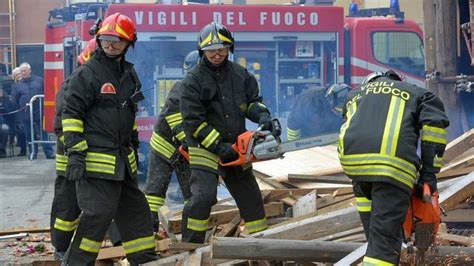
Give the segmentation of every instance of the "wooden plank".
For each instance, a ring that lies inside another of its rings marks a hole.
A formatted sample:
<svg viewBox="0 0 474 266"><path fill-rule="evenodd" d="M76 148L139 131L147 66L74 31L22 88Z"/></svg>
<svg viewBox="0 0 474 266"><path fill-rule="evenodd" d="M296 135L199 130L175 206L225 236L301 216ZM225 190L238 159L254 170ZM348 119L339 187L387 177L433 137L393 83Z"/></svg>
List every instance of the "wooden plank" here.
<svg viewBox="0 0 474 266"><path fill-rule="evenodd" d="M440 193L439 200L440 206L446 211L454 209L457 204L474 195L474 173L464 176L458 181Z"/></svg>
<svg viewBox="0 0 474 266"><path fill-rule="evenodd" d="M474 244L474 238L472 237L461 236L447 233L442 233L438 232L436 236L437 241L438 240L454 242L454 243L466 246L473 246Z"/></svg>
<svg viewBox="0 0 474 266"><path fill-rule="evenodd" d="M158 211L159 220L166 233L167 233L169 238L173 240L176 240L176 237L173 231L169 230L169 220L171 219L172 215L172 214L168 208L167 206L163 206L159 208Z"/></svg>
<svg viewBox="0 0 474 266"><path fill-rule="evenodd" d="M352 252L347 255L336 263L335 262L334 266L342 266L353 265L357 264L362 261L362 260L365 255L367 248L368 244L366 242L365 244L359 247Z"/></svg>
<svg viewBox="0 0 474 266"><path fill-rule="evenodd" d="M320 215L329 213L345 208L353 206L355 206L355 198L353 197L351 197L347 199L339 202L332 205L327 206L323 208L319 208L317 211L317 214Z"/></svg>
<svg viewBox="0 0 474 266"><path fill-rule="evenodd" d="M260 189L286 189L286 187L276 182L268 180L268 176L265 175L254 171L254 174L258 183ZM280 201L292 207L295 202L296 202L296 198L292 196L291 196L280 199Z"/></svg>
<svg viewBox="0 0 474 266"><path fill-rule="evenodd" d="M279 226L275 226L263 231L255 233L250 236L255 237L268 238L291 239L308 240L326 236L339 232L359 227L361 226L359 215L355 207L351 207L321 215L315 216L301 220L295 219L295 222L289 222Z"/></svg>
<svg viewBox="0 0 474 266"><path fill-rule="evenodd" d="M239 225L241 221L241 219L240 215L236 215L231 221L223 226L220 232L217 233L216 236L221 237L225 237L231 235L236 229Z"/></svg>
<svg viewBox="0 0 474 266"><path fill-rule="evenodd" d="M263 198L265 203L271 202L274 201L279 200L286 197L300 197L309 193L313 191L315 189L273 189L269 190L262 190L262 194L266 195Z"/></svg>
<svg viewBox="0 0 474 266"><path fill-rule="evenodd" d="M275 239L236 238L220 237L214 237L211 242L211 258L230 259L264 260L281 261L305 261L332 262L336 261L345 255L357 248L361 244L353 243L338 243L326 241L309 241L297 240Z"/></svg>
<svg viewBox="0 0 474 266"><path fill-rule="evenodd" d="M126 255L124 250L122 246L115 246L117 247L102 248L100 249L97 257L96 260L105 260L118 258L125 257Z"/></svg>
<svg viewBox="0 0 474 266"><path fill-rule="evenodd" d="M349 199L353 197L353 195L345 195L339 196L327 195L318 199L317 200L317 205L319 209L329 206L333 205L342 201Z"/></svg>
<svg viewBox="0 0 474 266"><path fill-rule="evenodd" d="M305 181L321 183L340 184L351 184L351 181L347 176L343 175L337 175L327 176L329 175L321 176L310 175L300 174L288 174L288 181L291 182Z"/></svg>
<svg viewBox="0 0 474 266"><path fill-rule="evenodd" d="M437 174L437 177L440 178L453 176L466 174L471 172L473 171L469 171L474 167L474 155L470 155L470 156L461 159L457 161L452 162L451 164L447 165L441 169L440 173Z"/></svg>
<svg viewBox="0 0 474 266"><path fill-rule="evenodd" d="M297 217L310 213L315 212L317 209L317 191L315 190L298 199L296 203L293 206L293 217Z"/></svg>
<svg viewBox="0 0 474 266"><path fill-rule="evenodd" d="M465 151L473 147L474 147L474 129L470 129L470 130L448 143L445 150L443 157L443 161L448 162L452 161L454 159Z"/></svg>
<svg viewBox="0 0 474 266"><path fill-rule="evenodd" d="M12 228L0 231L0 236L10 235L22 233L30 233L28 234L37 233L45 233L50 232L50 228L49 227L45 228L38 228L32 227L34 228Z"/></svg>
<svg viewBox="0 0 474 266"><path fill-rule="evenodd" d="M316 239L314 240L327 241L334 241L345 237L354 235L362 233L364 233L364 230L362 226L356 228L339 232Z"/></svg>
<svg viewBox="0 0 474 266"><path fill-rule="evenodd" d="M337 166L329 168L324 168L320 170L316 170L311 172L312 173L289 173L285 175L282 175L271 177L270 180L280 182L291 182L291 178L298 179L299 176L301 180L306 178L306 182L309 179L316 177L344 175L343 172L342 166L338 165Z"/></svg>
<svg viewBox="0 0 474 266"><path fill-rule="evenodd" d="M231 221L235 216L239 214L239 208L233 208L233 209L215 212L211 212L209 219L209 227L213 226L227 223ZM279 202L275 202L273 203L265 204L265 212L267 217L282 215L283 213L283 203ZM181 217L173 217L168 220L168 230L173 233L179 233L181 230Z"/></svg>
<svg viewBox="0 0 474 266"><path fill-rule="evenodd" d="M200 251L196 251L192 253L191 254L191 255L184 260L184 266L192 266L201 265L202 258L202 254Z"/></svg>

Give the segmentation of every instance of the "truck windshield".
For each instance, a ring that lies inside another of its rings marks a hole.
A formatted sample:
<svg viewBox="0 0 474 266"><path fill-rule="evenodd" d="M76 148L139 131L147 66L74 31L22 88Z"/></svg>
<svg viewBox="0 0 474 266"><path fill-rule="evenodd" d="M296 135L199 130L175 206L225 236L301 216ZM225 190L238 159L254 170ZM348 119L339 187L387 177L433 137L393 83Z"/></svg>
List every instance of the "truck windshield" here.
<svg viewBox="0 0 474 266"><path fill-rule="evenodd" d="M374 58L379 62L387 66L392 69L411 74L420 77L425 77L424 64L424 57L422 40L420 38L415 32L376 32L372 34L372 48L374 52Z"/></svg>

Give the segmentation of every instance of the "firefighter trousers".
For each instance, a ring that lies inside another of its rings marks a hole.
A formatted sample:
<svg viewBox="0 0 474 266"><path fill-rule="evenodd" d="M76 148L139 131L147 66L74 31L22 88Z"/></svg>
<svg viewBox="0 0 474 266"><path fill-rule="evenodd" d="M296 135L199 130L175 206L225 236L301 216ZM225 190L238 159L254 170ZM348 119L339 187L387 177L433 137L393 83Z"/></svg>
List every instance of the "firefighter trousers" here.
<svg viewBox="0 0 474 266"><path fill-rule="evenodd" d="M189 185L190 172L189 165L185 158L180 156L172 162L170 162L160 156L155 152L151 150L150 155L150 161L148 171L148 176L144 191L150 208L152 222L154 231L158 233L159 224L158 209L165 204L166 193L168 189L172 173L175 172L182 192L186 202L191 197L190 184Z"/></svg>
<svg viewBox="0 0 474 266"><path fill-rule="evenodd" d="M75 182L69 181L63 176L58 175L55 181L50 223L51 237L52 244L58 253L64 253L67 251L75 230L79 221L80 210L77 202L76 193Z"/></svg>
<svg viewBox="0 0 474 266"><path fill-rule="evenodd" d="M151 222L149 218L149 212L145 197L139 189L136 181L127 174L125 180L121 181L116 181L93 178L87 178L76 183L76 190L79 207L82 211L76 232L68 252L65 259L64 264L71 265L93 265L100 249L103 240L107 230L113 218L115 222L122 238L122 246L131 265L136 265L157 259Z"/></svg>
<svg viewBox="0 0 474 266"><path fill-rule="evenodd" d="M182 242L204 243L212 206L216 203L218 180L218 175L214 173L204 170L194 169L191 172L190 185L191 183L191 198L185 205L183 210L182 227ZM251 169L237 173L233 172L232 168L225 171L225 175L223 179L228 190L235 200L240 212L240 216L245 220L247 229L251 233L257 232L267 228L263 202L259 188Z"/></svg>
<svg viewBox="0 0 474 266"><path fill-rule="evenodd" d="M76 228L79 222L79 216L81 212L77 202L75 182L69 181L62 175L58 175L55 181L54 192L50 221L51 240L56 252L63 255L67 250L70 244ZM117 227L113 221L108 230L108 234L112 243L116 246L121 244L121 237Z"/></svg>
<svg viewBox="0 0 474 266"><path fill-rule="evenodd" d="M410 194L405 190L387 182L366 182L354 181L353 186L357 208L359 212L368 244L367 250L364 259L363 265L397 265L399 261L402 241L403 239L403 225L410 200Z"/></svg>

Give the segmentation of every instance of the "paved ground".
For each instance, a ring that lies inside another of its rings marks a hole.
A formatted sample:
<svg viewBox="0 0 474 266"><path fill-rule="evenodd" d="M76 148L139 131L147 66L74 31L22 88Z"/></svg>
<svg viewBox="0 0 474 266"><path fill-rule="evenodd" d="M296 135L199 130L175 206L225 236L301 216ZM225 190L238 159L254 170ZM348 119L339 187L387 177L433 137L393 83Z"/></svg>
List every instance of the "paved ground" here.
<svg viewBox="0 0 474 266"><path fill-rule="evenodd" d="M44 159L44 154L40 153L37 160L30 161L25 157L11 157L0 160L0 230L6 230L14 228L29 228L33 227L44 228L49 227L49 220L51 204L53 196L55 161ZM0 265L20 265L32 263L32 261L50 259L52 253L36 252L31 255L19 257L20 254L27 254L32 247L42 244L46 246L46 251L50 249L49 238L48 234L42 235L35 235L34 239L28 239L31 241L22 241L6 240L0 241ZM42 239L46 239L46 241L39 241Z"/></svg>

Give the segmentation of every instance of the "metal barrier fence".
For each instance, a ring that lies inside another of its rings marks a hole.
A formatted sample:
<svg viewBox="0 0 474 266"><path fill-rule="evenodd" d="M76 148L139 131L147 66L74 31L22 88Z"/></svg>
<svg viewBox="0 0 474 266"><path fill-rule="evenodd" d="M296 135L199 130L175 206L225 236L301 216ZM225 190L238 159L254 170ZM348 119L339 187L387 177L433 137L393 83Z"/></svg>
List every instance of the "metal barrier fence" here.
<svg viewBox="0 0 474 266"><path fill-rule="evenodd" d="M33 160L36 156L36 152L34 148L35 144L55 144L56 142L57 141L43 140L43 133L42 135L43 129L42 130L43 122L43 105L44 95L40 94L41 95L35 95L32 97L27 105L29 106L30 124L30 137L31 141L27 143L29 144L27 145L31 145L31 152L29 156L29 160ZM34 112L33 108L36 101L38 101L39 109L38 107L39 113L39 118L38 133L39 139L37 140L35 139Z"/></svg>

